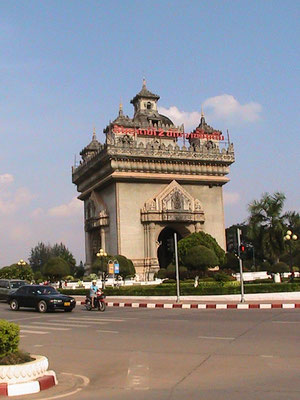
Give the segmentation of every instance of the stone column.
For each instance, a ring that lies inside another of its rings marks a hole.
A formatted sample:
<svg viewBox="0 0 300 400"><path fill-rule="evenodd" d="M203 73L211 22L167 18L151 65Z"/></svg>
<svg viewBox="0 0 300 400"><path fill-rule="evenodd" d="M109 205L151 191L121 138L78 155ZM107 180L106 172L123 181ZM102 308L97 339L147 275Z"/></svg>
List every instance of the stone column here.
<svg viewBox="0 0 300 400"><path fill-rule="evenodd" d="M149 256L149 252L148 241L149 243L148 236L148 224L144 224L144 259L147 260Z"/></svg>
<svg viewBox="0 0 300 400"><path fill-rule="evenodd" d="M106 251L105 236L105 228L103 227L101 227L100 230L101 247L104 251L104 252Z"/></svg>
<svg viewBox="0 0 300 400"><path fill-rule="evenodd" d="M155 224L152 222L149 227L149 242L150 250L149 255L151 259L156 258L156 254L155 249L156 249L155 236Z"/></svg>
<svg viewBox="0 0 300 400"><path fill-rule="evenodd" d="M90 240L90 236L89 232L86 231L85 234L85 245L86 261L86 265L89 269L90 268L92 260L91 259L91 251Z"/></svg>

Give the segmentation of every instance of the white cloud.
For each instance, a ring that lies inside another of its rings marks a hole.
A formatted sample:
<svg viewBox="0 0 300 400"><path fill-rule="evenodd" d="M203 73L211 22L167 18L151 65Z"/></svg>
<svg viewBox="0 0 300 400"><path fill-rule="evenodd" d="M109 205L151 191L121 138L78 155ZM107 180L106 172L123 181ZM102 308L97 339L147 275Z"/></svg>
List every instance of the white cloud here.
<svg viewBox="0 0 300 400"><path fill-rule="evenodd" d="M160 113L169 117L176 126L179 126L184 123L185 131L192 129L199 125L201 116L201 113L196 111L191 112L181 111L175 106L171 106L170 108L159 107L159 109L158 109Z"/></svg>
<svg viewBox="0 0 300 400"><path fill-rule="evenodd" d="M225 120L229 122L255 122L260 118L260 114L262 110L262 106L258 103L252 102L247 103L243 105L238 102L232 95L226 94L221 95L209 98L204 101L203 106L206 111L212 115L213 118L221 119Z"/></svg>
<svg viewBox="0 0 300 400"><path fill-rule="evenodd" d="M2 191L0 193L0 214L4 215L8 215L13 213L17 211L19 209L23 207L28 205L33 198L34 197L28 189L24 187L25 188L19 188L14 194Z"/></svg>
<svg viewBox="0 0 300 400"><path fill-rule="evenodd" d="M13 175L7 173L5 174L1 174L0 177L0 184L8 184L13 182L14 180L14 179Z"/></svg>
<svg viewBox="0 0 300 400"><path fill-rule="evenodd" d="M44 215L45 214L43 209L42 208L38 208L34 210L33 210L31 214L30 213L31 217L36 218Z"/></svg>
<svg viewBox="0 0 300 400"><path fill-rule="evenodd" d="M9 236L11 240L16 241L22 240L27 237L28 237L29 233L28 226L22 225L23 224L18 224L18 225L11 227L11 229L9 231Z"/></svg>
<svg viewBox="0 0 300 400"><path fill-rule="evenodd" d="M203 103L204 114L207 118L208 123L216 119L225 121L227 123L234 124L244 122L254 122L259 120L262 107L259 103L250 102L243 105L231 95L227 94L217 96L206 99ZM170 108L159 107L158 109L160 113L170 118L177 127L183 123L186 131L193 129L199 125L201 117L201 111L193 111L191 112L180 110L175 106L168 107Z"/></svg>
<svg viewBox="0 0 300 400"><path fill-rule="evenodd" d="M225 192L223 193L224 199L224 204L227 205L234 205L239 203L240 199L240 194L236 192Z"/></svg>
<svg viewBox="0 0 300 400"><path fill-rule="evenodd" d="M50 216L61 217L68 217L82 214L83 210L83 203L75 197L68 203L49 209L48 213Z"/></svg>

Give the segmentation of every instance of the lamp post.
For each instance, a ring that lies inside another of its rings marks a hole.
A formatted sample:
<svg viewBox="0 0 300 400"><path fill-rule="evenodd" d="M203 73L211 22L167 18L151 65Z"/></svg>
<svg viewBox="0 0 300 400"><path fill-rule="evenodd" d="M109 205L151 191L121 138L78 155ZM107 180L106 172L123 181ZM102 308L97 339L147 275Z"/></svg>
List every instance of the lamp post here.
<svg viewBox="0 0 300 400"><path fill-rule="evenodd" d="M291 281L293 281L294 277L294 273L292 263L292 241L296 241L298 238L296 234L293 234L291 230L288 230L286 233L285 237L284 235L284 239L289 245L289 264L291 275Z"/></svg>
<svg viewBox="0 0 300 400"><path fill-rule="evenodd" d="M105 277L103 279L103 276L105 276L105 273L103 270L103 261L104 257L107 257L107 253L101 248L96 254L97 257L99 257L101 266L102 278L102 288L106 287L105 286Z"/></svg>
<svg viewBox="0 0 300 400"><path fill-rule="evenodd" d="M20 259L17 264L19 266L25 266L27 263L22 259Z"/></svg>

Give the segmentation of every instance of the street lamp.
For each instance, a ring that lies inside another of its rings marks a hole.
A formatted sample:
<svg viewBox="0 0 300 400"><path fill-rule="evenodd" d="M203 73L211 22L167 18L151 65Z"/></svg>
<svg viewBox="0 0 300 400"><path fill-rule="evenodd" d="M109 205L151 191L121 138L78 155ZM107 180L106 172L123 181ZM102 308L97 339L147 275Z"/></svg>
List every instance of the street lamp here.
<svg viewBox="0 0 300 400"><path fill-rule="evenodd" d="M99 257L101 266L102 278L103 278L102 281L102 285L103 289L105 285L105 279L103 277L105 273L104 273L103 269L103 265L104 257L107 257L107 253L101 248L96 254L97 257Z"/></svg>
<svg viewBox="0 0 300 400"><path fill-rule="evenodd" d="M291 230L288 230L286 233L285 237L284 235L284 239L288 244L289 242L289 260L291 276L291 280L293 281L294 277L294 273L292 265L292 241L296 241L298 238L296 234L293 234Z"/></svg>
<svg viewBox="0 0 300 400"><path fill-rule="evenodd" d="M17 264L19 266L25 266L27 263L22 259L20 259Z"/></svg>

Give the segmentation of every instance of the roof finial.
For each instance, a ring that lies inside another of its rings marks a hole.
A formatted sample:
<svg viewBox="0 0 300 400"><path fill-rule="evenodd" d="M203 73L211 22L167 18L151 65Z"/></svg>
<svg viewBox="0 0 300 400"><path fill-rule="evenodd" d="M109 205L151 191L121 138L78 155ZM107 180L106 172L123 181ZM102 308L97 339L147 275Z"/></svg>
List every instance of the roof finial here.
<svg viewBox="0 0 300 400"><path fill-rule="evenodd" d="M95 125L93 128L93 133L92 140L97 140L96 136Z"/></svg>
<svg viewBox="0 0 300 400"><path fill-rule="evenodd" d="M123 116L123 108L122 99L120 99L119 110L119 116Z"/></svg>
<svg viewBox="0 0 300 400"><path fill-rule="evenodd" d="M201 104L201 118L205 117L204 116L203 107Z"/></svg>
<svg viewBox="0 0 300 400"><path fill-rule="evenodd" d="M144 76L143 81L143 88L146 88L146 80Z"/></svg>

